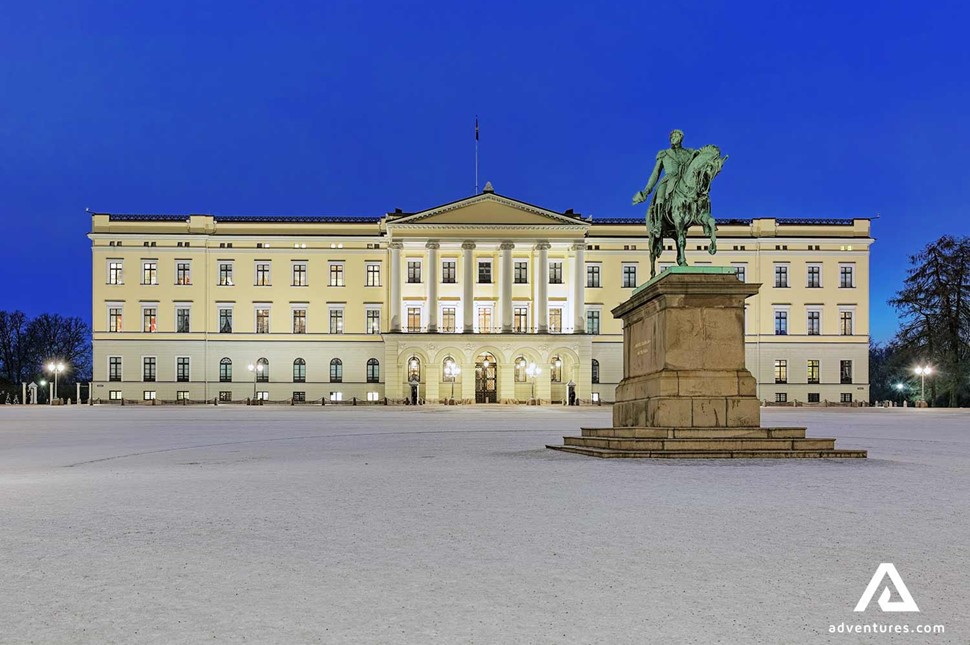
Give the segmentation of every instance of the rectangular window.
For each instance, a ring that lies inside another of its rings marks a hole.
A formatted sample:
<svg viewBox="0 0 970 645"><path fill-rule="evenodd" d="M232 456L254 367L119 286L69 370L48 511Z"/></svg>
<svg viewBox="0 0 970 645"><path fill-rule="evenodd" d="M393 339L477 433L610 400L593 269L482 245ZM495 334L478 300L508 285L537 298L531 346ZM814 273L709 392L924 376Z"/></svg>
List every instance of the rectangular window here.
<svg viewBox="0 0 970 645"><path fill-rule="evenodd" d="M179 401L189 400L189 391L182 390L178 390L177 393L176 400Z"/></svg>
<svg viewBox="0 0 970 645"><path fill-rule="evenodd" d="M341 263L331 263L329 266L329 286L334 287L341 287L345 286L344 271L344 265Z"/></svg>
<svg viewBox="0 0 970 645"><path fill-rule="evenodd" d="M176 266L176 284L182 286L191 285L191 264L187 261L177 261Z"/></svg>
<svg viewBox="0 0 970 645"><path fill-rule="evenodd" d="M514 306L513 317L513 328L516 333L526 333L528 330L528 307Z"/></svg>
<svg viewBox="0 0 970 645"><path fill-rule="evenodd" d="M807 335L820 335L820 321L821 311L809 310L807 313Z"/></svg>
<svg viewBox="0 0 970 645"><path fill-rule="evenodd" d="M775 321L775 335L787 335L788 331L788 311L776 310L774 315Z"/></svg>
<svg viewBox="0 0 970 645"><path fill-rule="evenodd" d="M122 261L110 261L108 265L108 284L115 285L123 284L123 266Z"/></svg>
<svg viewBox="0 0 970 645"><path fill-rule="evenodd" d="M808 265L807 270L807 288L821 288L821 265Z"/></svg>
<svg viewBox="0 0 970 645"><path fill-rule="evenodd" d="M219 279L218 286L233 286L233 263L219 263Z"/></svg>
<svg viewBox="0 0 970 645"><path fill-rule="evenodd" d="M600 324L601 312L598 310L588 310L586 313L586 334L596 335L600 334Z"/></svg>
<svg viewBox="0 0 970 645"><path fill-rule="evenodd" d="M635 288L637 285L637 265L628 264L622 266L622 288Z"/></svg>
<svg viewBox="0 0 970 645"><path fill-rule="evenodd" d="M381 265L378 263L368 263L366 266L366 271L365 286L372 287L381 287Z"/></svg>
<svg viewBox="0 0 970 645"><path fill-rule="evenodd" d="M407 282L413 284L422 283L421 274L421 260L407 260Z"/></svg>
<svg viewBox="0 0 970 645"><path fill-rule="evenodd" d="M157 331L157 309L153 307L143 308L143 332L153 333Z"/></svg>
<svg viewBox="0 0 970 645"><path fill-rule="evenodd" d="M597 288L601 287L600 275L601 273L601 266L598 264L586 264L586 288Z"/></svg>
<svg viewBox="0 0 970 645"><path fill-rule="evenodd" d="M381 334L381 323L380 319L381 313L380 309L366 309L366 334Z"/></svg>
<svg viewBox="0 0 970 645"><path fill-rule="evenodd" d="M219 308L219 333L232 333L232 328L233 308Z"/></svg>
<svg viewBox="0 0 970 645"><path fill-rule="evenodd" d="M563 284L562 269L562 261L549 261L549 284Z"/></svg>
<svg viewBox="0 0 970 645"><path fill-rule="evenodd" d="M492 284L492 264L491 260L478 260L478 284Z"/></svg>
<svg viewBox="0 0 970 645"><path fill-rule="evenodd" d="M440 331L448 333L454 333L456 330L456 307L443 307L441 310L441 322Z"/></svg>
<svg viewBox="0 0 970 645"><path fill-rule="evenodd" d="M307 310L301 308L292 310L292 333L297 334L305 334L307 328L306 326Z"/></svg>
<svg viewBox="0 0 970 645"><path fill-rule="evenodd" d="M853 333L853 312L851 311L844 310L840 312L840 331L841 335L851 336Z"/></svg>
<svg viewBox="0 0 970 645"><path fill-rule="evenodd" d="M444 260L442 263L442 283L451 284L456 283L456 260Z"/></svg>
<svg viewBox="0 0 970 645"><path fill-rule="evenodd" d="M775 396L775 402L778 403L783 403L787 402L787 393L783 392L777 392Z"/></svg>
<svg viewBox="0 0 970 645"><path fill-rule="evenodd" d="M155 400L156 398L156 391L143 391L143 400L149 401L151 400Z"/></svg>
<svg viewBox="0 0 970 645"><path fill-rule="evenodd" d="M479 333L492 333L492 317L493 311L491 307L478 307L478 329Z"/></svg>
<svg viewBox="0 0 970 645"><path fill-rule="evenodd" d="M308 286L307 269L307 265L304 263L294 263L292 266L292 286Z"/></svg>
<svg viewBox="0 0 970 645"><path fill-rule="evenodd" d="M255 313L256 317L255 333L266 334L270 333L270 309L265 307L261 307L256 309Z"/></svg>
<svg viewBox="0 0 970 645"><path fill-rule="evenodd" d="M108 381L122 381L122 358L120 357L114 356L109 358L109 368Z"/></svg>
<svg viewBox="0 0 970 645"><path fill-rule="evenodd" d="M775 376L775 383L788 383L787 366L787 360L775 360L774 366Z"/></svg>
<svg viewBox="0 0 970 645"><path fill-rule="evenodd" d="M186 307L176 307L176 333L190 333L190 309Z"/></svg>
<svg viewBox="0 0 970 645"><path fill-rule="evenodd" d="M840 384L850 384L853 382L852 377L852 360L840 360Z"/></svg>
<svg viewBox="0 0 970 645"><path fill-rule="evenodd" d="M820 384L820 361L817 359L809 359L807 362L807 383L812 384Z"/></svg>
<svg viewBox="0 0 970 645"><path fill-rule="evenodd" d="M819 403L820 401L820 393L815 392L815 393L810 392L809 394L808 392L808 402L811 403Z"/></svg>
<svg viewBox="0 0 970 645"><path fill-rule="evenodd" d="M143 381L148 382L154 382L156 379L156 357L143 357Z"/></svg>
<svg viewBox="0 0 970 645"><path fill-rule="evenodd" d="M788 275L789 269L788 265L782 264L776 264L774 268L775 278L775 282L774 286L777 288L785 288L789 287Z"/></svg>
<svg viewBox="0 0 970 645"><path fill-rule="evenodd" d="M421 307L407 307L407 331L412 333L421 331Z"/></svg>
<svg viewBox="0 0 970 645"><path fill-rule="evenodd" d="M143 262L143 276L142 285L157 285L157 262L153 261Z"/></svg>
<svg viewBox="0 0 970 645"><path fill-rule="evenodd" d="M562 333L562 308L549 308L548 315L548 329L549 333Z"/></svg>
<svg viewBox="0 0 970 645"><path fill-rule="evenodd" d="M528 262L524 261L514 261L514 284L528 284Z"/></svg>
<svg viewBox="0 0 970 645"><path fill-rule="evenodd" d="M739 281L744 282L746 281L746 265L742 264L737 265L733 265L735 270L736 275Z"/></svg>
<svg viewBox="0 0 970 645"><path fill-rule="evenodd" d="M176 362L176 378L177 382L188 382L190 379L190 361L189 357L177 357Z"/></svg>
<svg viewBox="0 0 970 645"><path fill-rule="evenodd" d="M367 392L367 401L370 402L375 402L379 400L379 393L375 391L376 392Z"/></svg>
<svg viewBox="0 0 970 645"><path fill-rule="evenodd" d="M329 334L342 334L344 329L344 312L343 308L329 308Z"/></svg>
<svg viewBox="0 0 970 645"><path fill-rule="evenodd" d="M329 392L329 400L332 402L339 402L343 401L342 392Z"/></svg>
<svg viewBox="0 0 970 645"><path fill-rule="evenodd" d="M270 286L270 264L267 262L257 262L255 268L255 286Z"/></svg>
<svg viewBox="0 0 970 645"><path fill-rule="evenodd" d="M108 311L108 332L122 332L122 307L111 307Z"/></svg>
<svg viewBox="0 0 970 645"><path fill-rule="evenodd" d="M292 394L292 401L295 403L304 403L306 400L306 396L304 391L294 391Z"/></svg>
<svg viewBox="0 0 970 645"><path fill-rule="evenodd" d="M258 391L256 394L256 400L269 401L269 392L267 391Z"/></svg>
<svg viewBox="0 0 970 645"><path fill-rule="evenodd" d="M854 269L853 265L840 265L840 288L854 288Z"/></svg>
<svg viewBox="0 0 970 645"><path fill-rule="evenodd" d="M840 396L840 402L843 403L852 403L853 401L853 397L852 393L841 393Z"/></svg>
<svg viewBox="0 0 970 645"><path fill-rule="evenodd" d="M232 402L232 391L219 391L219 402Z"/></svg>
<svg viewBox="0 0 970 645"><path fill-rule="evenodd" d="M122 394L120 390L110 390L109 393L109 400L121 400L122 398Z"/></svg>

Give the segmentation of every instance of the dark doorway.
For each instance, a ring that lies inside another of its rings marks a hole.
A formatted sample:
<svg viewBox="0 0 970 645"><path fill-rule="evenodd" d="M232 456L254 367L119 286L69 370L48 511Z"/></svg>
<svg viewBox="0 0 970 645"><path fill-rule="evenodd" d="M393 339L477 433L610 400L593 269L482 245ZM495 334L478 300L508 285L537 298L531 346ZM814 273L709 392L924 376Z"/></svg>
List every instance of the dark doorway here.
<svg viewBox="0 0 970 645"><path fill-rule="evenodd" d="M497 403L497 365L495 359L491 354L486 353L479 356L476 362L476 403Z"/></svg>

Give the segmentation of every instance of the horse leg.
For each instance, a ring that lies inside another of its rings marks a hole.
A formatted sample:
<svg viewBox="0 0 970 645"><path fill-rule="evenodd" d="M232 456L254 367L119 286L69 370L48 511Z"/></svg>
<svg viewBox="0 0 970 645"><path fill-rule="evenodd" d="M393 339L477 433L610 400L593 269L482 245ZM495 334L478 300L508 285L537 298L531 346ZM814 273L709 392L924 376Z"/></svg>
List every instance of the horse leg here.
<svg viewBox="0 0 970 645"><path fill-rule="evenodd" d="M685 253L686 239L686 230L679 226L676 234L677 256L677 262L678 266L687 266Z"/></svg>
<svg viewBox="0 0 970 645"><path fill-rule="evenodd" d="M648 242L651 266L650 264L650 274L651 280L656 274L656 261L660 254L660 248L658 248L658 240L662 241L662 237L655 233L651 233Z"/></svg>
<svg viewBox="0 0 970 645"><path fill-rule="evenodd" d="M716 244L716 227L714 219L708 213L703 224L705 232L710 237L709 254L713 255L716 254L717 249Z"/></svg>

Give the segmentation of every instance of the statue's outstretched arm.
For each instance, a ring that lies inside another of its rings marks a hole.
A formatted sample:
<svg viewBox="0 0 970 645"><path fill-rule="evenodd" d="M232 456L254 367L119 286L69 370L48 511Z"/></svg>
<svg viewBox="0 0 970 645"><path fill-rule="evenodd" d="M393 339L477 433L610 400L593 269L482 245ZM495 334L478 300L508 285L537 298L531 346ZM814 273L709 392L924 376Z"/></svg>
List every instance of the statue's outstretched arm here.
<svg viewBox="0 0 970 645"><path fill-rule="evenodd" d="M662 160L658 158L652 173L649 178L646 187L635 195L633 202L635 204L646 201L659 179L663 164Z"/></svg>

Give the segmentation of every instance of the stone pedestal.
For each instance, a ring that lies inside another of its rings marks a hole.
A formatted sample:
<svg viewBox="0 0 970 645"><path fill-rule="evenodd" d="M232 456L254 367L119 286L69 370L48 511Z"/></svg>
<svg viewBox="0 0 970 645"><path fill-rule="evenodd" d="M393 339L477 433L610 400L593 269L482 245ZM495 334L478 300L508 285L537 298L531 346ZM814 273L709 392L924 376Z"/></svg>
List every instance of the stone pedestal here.
<svg viewBox="0 0 970 645"><path fill-rule="evenodd" d="M668 270L636 290L630 299L613 309L613 316L623 320L624 338L623 378L617 389L612 428L584 428L581 437L566 437L564 445L548 448L604 457L866 457L865 451L834 451L834 439L805 439L805 428L761 428L755 379L745 366L744 335L744 300L757 293L760 285L740 282L730 267L677 267Z"/></svg>

